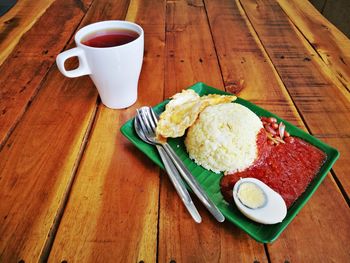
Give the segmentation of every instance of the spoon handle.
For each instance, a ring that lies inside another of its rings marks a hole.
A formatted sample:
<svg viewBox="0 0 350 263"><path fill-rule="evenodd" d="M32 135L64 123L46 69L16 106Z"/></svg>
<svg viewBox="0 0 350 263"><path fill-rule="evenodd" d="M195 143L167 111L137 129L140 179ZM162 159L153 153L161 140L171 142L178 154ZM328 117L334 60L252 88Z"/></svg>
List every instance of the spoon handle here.
<svg viewBox="0 0 350 263"><path fill-rule="evenodd" d="M196 195L208 210L215 218L218 222L222 222L226 219L225 218L218 208L216 206L209 198L197 181L189 171L182 161L173 150L168 143L164 143L163 146L166 152L182 176Z"/></svg>
<svg viewBox="0 0 350 263"><path fill-rule="evenodd" d="M167 172L171 181L182 201L191 215L195 222L200 223L202 219L191 198L178 172L176 168L162 146L158 145L156 145L156 147L159 153L164 165Z"/></svg>

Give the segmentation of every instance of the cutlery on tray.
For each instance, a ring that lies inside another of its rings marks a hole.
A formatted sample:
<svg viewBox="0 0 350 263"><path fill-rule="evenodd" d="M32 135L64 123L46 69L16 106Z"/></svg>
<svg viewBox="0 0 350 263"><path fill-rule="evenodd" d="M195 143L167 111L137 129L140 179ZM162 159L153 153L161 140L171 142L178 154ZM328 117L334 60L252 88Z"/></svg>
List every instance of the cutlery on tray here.
<svg viewBox="0 0 350 263"><path fill-rule="evenodd" d="M149 125L145 124L146 120L142 118L142 116L138 109L137 115L134 121L135 130L139 137L145 142L150 144L155 145L163 162L165 168L172 183L181 199L194 220L195 222L200 223L201 221L201 217L198 212L185 186L182 181L180 176L176 168L169 157L166 153L162 146L156 141L154 132Z"/></svg>
<svg viewBox="0 0 350 263"><path fill-rule="evenodd" d="M137 110L137 114L134 121L134 125L136 132L141 139L147 143L155 145L158 151L170 178L174 186L189 212L196 222L201 222L201 218L191 199L191 198L179 174L180 173L183 178L199 199L209 211L219 222L223 222L225 218L213 202L212 202L196 180L181 160L173 150L168 143L160 143L156 137L156 128L158 119L151 107L142 107Z"/></svg>

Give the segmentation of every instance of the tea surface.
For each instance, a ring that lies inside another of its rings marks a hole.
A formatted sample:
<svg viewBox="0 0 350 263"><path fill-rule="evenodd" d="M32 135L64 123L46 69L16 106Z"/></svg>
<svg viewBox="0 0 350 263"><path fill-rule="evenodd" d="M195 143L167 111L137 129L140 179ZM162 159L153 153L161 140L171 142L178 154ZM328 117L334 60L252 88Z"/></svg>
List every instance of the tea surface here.
<svg viewBox="0 0 350 263"><path fill-rule="evenodd" d="M85 45L92 47L101 48L119 46L129 43L133 41L139 37L138 33L134 31L126 29L110 29L106 30L103 30L94 32L89 34L83 38L81 42Z"/></svg>

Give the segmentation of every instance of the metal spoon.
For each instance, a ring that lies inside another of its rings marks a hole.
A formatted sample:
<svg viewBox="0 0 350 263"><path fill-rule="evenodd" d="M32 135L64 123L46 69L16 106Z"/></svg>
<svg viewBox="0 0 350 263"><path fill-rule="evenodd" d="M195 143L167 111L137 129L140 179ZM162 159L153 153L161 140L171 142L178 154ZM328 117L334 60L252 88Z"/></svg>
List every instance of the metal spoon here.
<svg viewBox="0 0 350 263"><path fill-rule="evenodd" d="M195 194L208 210L215 218L218 222L222 222L226 219L221 212L217 207L210 199L206 193L202 188L194 177L171 147L168 143L162 143L161 145L169 156L184 179L193 191ZM145 115L147 116L152 127L155 131L157 125L158 119L156 115L151 107L142 107L141 110L143 110Z"/></svg>
<svg viewBox="0 0 350 263"><path fill-rule="evenodd" d="M165 151L161 146L154 143L151 135L151 131L147 128L144 122L145 121L141 116L139 110L137 110L137 115L134 121L134 127L136 132L141 139L147 143L155 145L159 153L164 165L170 179L177 192L185 206L195 222L200 223L202 219L191 198L176 168L168 156Z"/></svg>
<svg viewBox="0 0 350 263"><path fill-rule="evenodd" d="M168 143L161 143L157 140L156 135L156 126L158 121L157 117L153 111L151 107L141 107L138 111L140 116L142 116L148 126L147 128L152 133L148 136L148 140L152 140L152 144L163 147L167 154L175 165L182 177L188 184L193 191L199 199L213 216L215 217L218 222L222 222L226 219L221 212L216 206L209 198L206 193L201 187L197 181L190 172L187 168L182 161L173 150Z"/></svg>

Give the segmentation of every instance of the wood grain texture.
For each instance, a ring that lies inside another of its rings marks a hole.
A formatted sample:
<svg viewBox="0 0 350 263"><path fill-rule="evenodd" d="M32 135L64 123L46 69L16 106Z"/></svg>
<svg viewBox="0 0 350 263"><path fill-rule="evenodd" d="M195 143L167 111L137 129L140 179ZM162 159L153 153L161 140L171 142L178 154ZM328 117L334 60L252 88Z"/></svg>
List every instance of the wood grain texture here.
<svg viewBox="0 0 350 263"><path fill-rule="evenodd" d="M229 222L221 224L215 220L197 199L193 197L194 202L203 220L201 224L196 224L189 215L166 176L162 176L161 180L158 260L160 262L267 262L263 245L257 243ZM202 81L219 89L223 89L223 83L207 18L205 7L202 1L167 1L166 42L166 75L165 94L167 98L198 81Z"/></svg>
<svg viewBox="0 0 350 263"><path fill-rule="evenodd" d="M182 90L199 81L218 88L222 88L222 80L219 71L219 67L206 17L204 6L202 0L195 0L193 1L167 1L166 46L167 57L166 70L166 97L169 97Z"/></svg>
<svg viewBox="0 0 350 263"><path fill-rule="evenodd" d="M214 41L225 85L225 89L266 109L295 124L300 127L303 127L297 112L291 99L288 93L274 68L258 38L250 24L244 12L232 1L227 0L216 3L210 1L206 1L207 12Z"/></svg>
<svg viewBox="0 0 350 263"><path fill-rule="evenodd" d="M0 17L0 51L1 49L0 58L0 66L9 55L18 43L23 34L27 32L46 10L55 0L41 0L35 1L27 0L23 0L17 2L15 6L10 9L7 13Z"/></svg>
<svg viewBox="0 0 350 263"><path fill-rule="evenodd" d="M308 1L296 0L291 1L279 0L277 1L289 18L298 29L317 52L323 61L344 86L350 91L350 44L348 38L325 18L316 11Z"/></svg>
<svg viewBox="0 0 350 263"><path fill-rule="evenodd" d="M346 155L346 157L343 157L339 158L335 164L332 169L333 170L337 180L338 176L338 174L345 174L349 175L350 173L349 159L347 158L349 149L350 149L350 137L327 137L319 136L321 140L329 144L330 145L337 145L337 148L340 153ZM345 183L344 185L343 181L339 181L339 178L338 180L338 184L343 193L345 199L349 205L350 207L350 197L347 193L345 188L344 186L348 185ZM346 180L349 180L349 176L348 179Z"/></svg>
<svg viewBox="0 0 350 263"><path fill-rule="evenodd" d="M88 77L79 80L69 80L65 78L56 70L51 70L45 82L41 82L54 58L53 54L57 54L69 39L72 31L76 28L84 14L83 1L77 6L75 1L55 2L26 35L22 43L30 43L30 39L40 39L38 45L28 48L19 44L16 48L13 55L0 68L9 74L8 79L2 80L3 87L16 89L24 91L27 87L21 87L21 82L25 82L33 93L40 86L40 90L28 109L23 119L10 136L0 152L0 186L1 190L0 217L0 249L1 261L8 262L14 262L22 260L30 262L37 262L45 252L47 241L52 238L54 228L68 190L72 181L85 139L86 133L94 116L97 93ZM16 107L25 107L25 99L19 94L11 93L4 90L2 103L10 103ZM65 7L70 5L70 11L61 16L55 16L55 22L61 22L57 26L51 18ZM60 45L56 44L57 32L63 32L59 37ZM43 53L38 53L44 46L50 50ZM36 67L45 65L45 73ZM28 61L24 65L20 61ZM18 62L23 68L16 66ZM17 59L18 54L24 55ZM71 83L68 90L68 83Z"/></svg>
<svg viewBox="0 0 350 263"><path fill-rule="evenodd" d="M350 157L349 111L350 107L348 54L350 41L345 39L307 3L297 0L289 2L284 0L163 0L83 0L39 0L34 3L21 0L9 15L14 18L3 25L0 18L0 46L9 39L3 37L2 28L18 42L9 56L7 50L0 51L6 58L0 69L0 262L37 262L48 258L49 262L294 262L347 262L350 257L350 186L348 161ZM121 125L134 116L136 107L154 105L198 81L235 93L275 113L294 124L310 131L322 140L338 148L341 154L333 169L308 203L274 244L262 246L229 222L218 224L196 198L193 199L203 219L202 224L195 224L187 212L166 175L118 132ZM124 19L138 22L145 30L145 56L139 84L139 96L136 104L125 110L109 110L100 103L96 89L88 77L69 79L62 76L53 64L56 55L63 50L74 46L72 37L76 29L93 22L108 19ZM24 5L31 10L26 18Z"/></svg>
<svg viewBox="0 0 350 263"><path fill-rule="evenodd" d="M48 8L45 13L22 38L20 42L0 68L0 135L0 149L18 122L21 118L40 88L43 79L54 62L56 56L65 46L71 37L73 32L84 15L90 3L89 1L79 2L73 0L71 1L57 1ZM59 10L66 10L65 12L57 11Z"/></svg>
<svg viewBox="0 0 350 263"><path fill-rule="evenodd" d="M328 177L318 190L311 200L297 217L288 227L278 240L268 247L269 255L272 261L280 262L281 261L298 262L309 261L342 262L349 257L349 246L343 244L349 244L350 236L349 224L350 216L348 205L331 177ZM264 2L241 1L242 4L251 22L267 52L291 95L298 108L302 102L305 108L312 97L304 95L308 92L316 92L317 85L312 84L316 81L310 83L306 82L301 82L296 73L290 70L297 70L299 75L303 77L310 72L299 72L299 67L304 68L299 65L293 65L297 60L304 61L300 58L299 49L303 42L295 36L284 39L284 43L288 43L287 46L282 47L278 40L277 35L281 38L293 32L293 28L288 29L287 25L283 21L282 15L276 14L278 7L273 4ZM312 113L310 104L308 110L304 108L301 111L307 126L312 130L313 126L309 125L308 119L305 115ZM283 66L277 58L281 59L275 52L285 52L278 54L285 56L288 60ZM315 79L319 76L321 80L327 79L320 74L318 75L311 75L311 80ZM316 111L322 112L321 116L325 116L323 108L317 108L312 104ZM305 245L310 244L311 240L317 240L317 245L313 246ZM326 81L324 86L332 88L333 84ZM298 96L305 96L306 102L298 100ZM331 216L329 211L334 211L337 210L335 217ZM325 241L327 238L332 240L331 246ZM267 23L271 26L264 26L265 30L262 30L262 25ZM288 78L286 72L280 73L284 70L289 70ZM339 89L334 88L339 97ZM337 223L334 225L334 218L337 218ZM339 143L343 140L332 140ZM338 229L341 229L341 233L338 233ZM289 68L287 62L291 63ZM323 135L328 133L322 131ZM346 183L346 176L343 181ZM305 87L305 83L310 85ZM273 18L277 20L270 21ZM269 30L273 31L268 34Z"/></svg>
<svg viewBox="0 0 350 263"><path fill-rule="evenodd" d="M74 186L57 234L49 259L50 262L59 262L63 260L70 262L156 262L157 250L158 205L159 191L159 169L128 141L122 135L119 130L122 124L134 116L136 108L145 105L154 105L163 99L164 75L165 5L158 1L136 1L130 2L126 20L134 21L143 27L145 34L145 53L142 71L139 83L139 95L138 100L132 107L122 110L112 110L100 105L90 139L78 172ZM111 8L110 13L114 15L121 7L114 1L100 1L99 8L92 6L92 11L99 12L107 7ZM110 18L105 13L103 18ZM82 220L87 223L81 225Z"/></svg>
<svg viewBox="0 0 350 263"><path fill-rule="evenodd" d="M350 231L349 227L350 217L349 209L340 192L334 190L334 183L329 175L316 192L309 202L276 242L268 246L269 254L272 262L347 262L350 257Z"/></svg>
<svg viewBox="0 0 350 263"><path fill-rule="evenodd" d="M138 262L142 260L149 262L154 262L156 257L159 178L157 168L144 160L144 156L134 148L123 138L119 131L120 125L133 115L133 111L124 112L123 116L115 111L101 107L96 118L96 123L92 131L93 135L90 140L79 169L69 201L62 220L50 255L49 262L60 262L64 260L71 262Z"/></svg>
<svg viewBox="0 0 350 263"><path fill-rule="evenodd" d="M350 122L350 111L349 94L347 91L339 89L324 72L316 59L318 55L311 49L308 43L285 15L283 11L276 1L241 1L242 5L254 27L261 41L297 108L310 131L314 136L322 135L323 137L342 138L346 138L350 136L350 126L346 124ZM336 174L349 196L350 191L350 182L347 175L340 172ZM341 153L341 158L350 159L350 154L349 150ZM332 145L337 148L341 145Z"/></svg>
<svg viewBox="0 0 350 263"><path fill-rule="evenodd" d="M38 261L48 237L73 175L83 144L86 131L92 119L97 95L88 78L72 80L66 79L56 70L50 72L48 78L21 122L13 132L0 153L0 238L0 250L1 260L5 262L17 262L21 260L32 262Z"/></svg>

